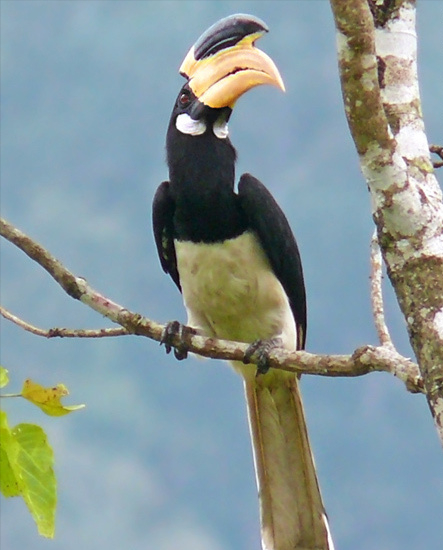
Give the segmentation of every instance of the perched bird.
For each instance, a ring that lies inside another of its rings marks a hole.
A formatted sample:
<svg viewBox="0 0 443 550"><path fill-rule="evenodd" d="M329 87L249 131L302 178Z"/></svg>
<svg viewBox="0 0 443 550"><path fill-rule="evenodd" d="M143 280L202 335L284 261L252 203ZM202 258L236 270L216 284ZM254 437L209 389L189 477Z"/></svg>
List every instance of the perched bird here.
<svg viewBox="0 0 443 550"><path fill-rule="evenodd" d="M293 351L304 349L306 333L306 304L304 282L299 251L286 217L266 187L250 174L243 174L235 190L236 152L229 138L228 123L236 100L249 89L262 84L274 85L284 90L283 81L273 61L254 44L268 29L264 22L252 16L237 14L221 20L207 30L192 47L180 67L180 73L186 80L175 101L167 132L167 161L170 179L159 186L153 200L153 229L161 265L181 291L188 316L188 325L202 335L250 343L249 354L258 353L260 357L258 370L251 365L236 362L232 365L244 380L259 495L263 548L267 550L329 550L333 548L309 442L297 377L290 373L274 369L267 370L267 355L274 345Z"/></svg>

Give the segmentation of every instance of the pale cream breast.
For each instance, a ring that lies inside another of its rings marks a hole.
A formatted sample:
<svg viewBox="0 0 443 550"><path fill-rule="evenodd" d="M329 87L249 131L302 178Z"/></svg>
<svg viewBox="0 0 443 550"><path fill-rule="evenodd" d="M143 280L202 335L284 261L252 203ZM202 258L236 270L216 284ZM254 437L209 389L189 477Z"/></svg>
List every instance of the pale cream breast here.
<svg viewBox="0 0 443 550"><path fill-rule="evenodd" d="M219 243L206 244L181 241L175 241L177 263L185 305L188 313L188 324L199 329L205 334L221 338L247 342L279 336L283 338L283 345L289 349L296 349L296 337L295 324L286 294L282 286L273 272L261 246L253 233L246 232L239 237Z"/></svg>

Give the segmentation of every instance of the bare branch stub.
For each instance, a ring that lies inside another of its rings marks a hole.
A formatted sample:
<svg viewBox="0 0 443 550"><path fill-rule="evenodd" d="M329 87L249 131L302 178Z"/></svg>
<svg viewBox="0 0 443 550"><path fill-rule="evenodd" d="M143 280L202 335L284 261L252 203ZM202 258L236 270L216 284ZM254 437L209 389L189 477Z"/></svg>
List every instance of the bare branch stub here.
<svg viewBox="0 0 443 550"><path fill-rule="evenodd" d="M429 150L430 148L430 152L435 154L442 160L440 161L432 161L432 162L434 169L440 168L443 167L443 146L435 145L430 145Z"/></svg>
<svg viewBox="0 0 443 550"><path fill-rule="evenodd" d="M373 17L375 26L378 27L383 27L389 20L393 18L405 0L368 0L368 4Z"/></svg>

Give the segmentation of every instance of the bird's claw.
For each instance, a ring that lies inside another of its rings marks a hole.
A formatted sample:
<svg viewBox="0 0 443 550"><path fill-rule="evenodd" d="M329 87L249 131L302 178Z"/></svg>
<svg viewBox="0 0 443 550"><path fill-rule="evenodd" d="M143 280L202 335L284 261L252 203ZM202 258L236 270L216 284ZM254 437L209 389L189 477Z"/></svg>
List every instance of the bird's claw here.
<svg viewBox="0 0 443 550"><path fill-rule="evenodd" d="M182 324L177 321L171 321L166 324L161 337L160 344L165 346L166 353L169 354L173 348L174 352L174 355L177 360L182 360L187 358L188 354L188 347L184 341L186 334L194 334L195 332L192 328ZM179 345L173 345L173 341L177 338L178 337L180 341Z"/></svg>
<svg viewBox="0 0 443 550"><path fill-rule="evenodd" d="M257 364L257 370L256 374L257 376L265 374L269 371L270 365L269 353L273 350L272 349L281 345L281 340L278 338L271 338L273 339L261 340L257 340L250 344L244 355L243 363L247 364L251 362L252 357L256 355L258 359Z"/></svg>

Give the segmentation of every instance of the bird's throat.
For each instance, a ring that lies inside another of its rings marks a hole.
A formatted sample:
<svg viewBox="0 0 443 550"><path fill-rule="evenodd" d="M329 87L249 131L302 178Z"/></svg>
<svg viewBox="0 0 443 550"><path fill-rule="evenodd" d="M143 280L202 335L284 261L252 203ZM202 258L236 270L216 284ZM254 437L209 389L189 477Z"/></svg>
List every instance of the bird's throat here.
<svg viewBox="0 0 443 550"><path fill-rule="evenodd" d="M222 140L209 130L200 135L187 135L180 132L175 125L168 130L167 149L171 191L175 204L174 227L176 239L197 242L217 242L239 235L245 230L245 223L240 212L238 197L234 190L235 165L236 153L228 138Z"/></svg>

